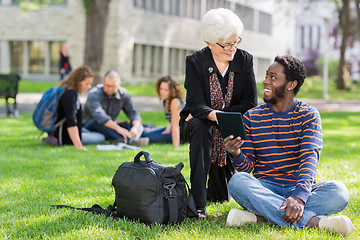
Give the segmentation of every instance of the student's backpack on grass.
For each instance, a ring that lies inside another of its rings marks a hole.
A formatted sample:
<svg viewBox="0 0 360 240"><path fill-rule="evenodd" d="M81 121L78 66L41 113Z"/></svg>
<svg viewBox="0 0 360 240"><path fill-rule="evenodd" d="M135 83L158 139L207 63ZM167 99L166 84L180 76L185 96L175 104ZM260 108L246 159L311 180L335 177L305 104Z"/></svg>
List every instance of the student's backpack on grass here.
<svg viewBox="0 0 360 240"><path fill-rule="evenodd" d="M65 121L65 118L55 124L57 116L57 110L59 102L60 97L61 97L65 90L63 88L55 86L47 90L43 95L40 101L37 105L34 111L32 116L33 122L38 129L42 131L38 137L38 141L40 141L40 137L46 132L48 133L50 139L52 139L57 142L51 143L54 145L62 145L62 138L61 140L62 132L62 127ZM59 134L59 139L55 139L50 136L57 127L60 127Z"/></svg>
<svg viewBox="0 0 360 240"><path fill-rule="evenodd" d="M95 205L90 208L76 208L78 209L105 215L116 219L125 217L145 223L150 224L157 223L161 224L180 223L187 217L197 217L195 203L191 194L190 194L188 185L181 172L184 163L178 163L175 167L162 165L152 160L148 152L140 151L135 157L133 162L126 162L120 165L112 180L112 184L115 190L115 202L106 209L102 209L99 205ZM74 208L64 205L55 205L59 208ZM145 157L145 162L139 159L143 156Z"/></svg>

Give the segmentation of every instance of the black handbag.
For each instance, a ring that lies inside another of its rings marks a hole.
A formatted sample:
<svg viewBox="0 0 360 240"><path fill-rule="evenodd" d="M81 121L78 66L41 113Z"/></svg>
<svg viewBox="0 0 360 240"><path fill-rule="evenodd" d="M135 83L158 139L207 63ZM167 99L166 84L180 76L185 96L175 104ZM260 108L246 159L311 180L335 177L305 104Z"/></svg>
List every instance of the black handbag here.
<svg viewBox="0 0 360 240"><path fill-rule="evenodd" d="M183 163L179 163L175 167L163 165L153 161L149 153L141 150L135 157L133 162L126 162L120 165L113 178L112 183L115 190L115 201L113 208L118 215L127 217L133 219L137 219L145 223L157 223L164 224L181 222L187 217L193 217L197 216L195 204L186 181L181 173L183 167ZM145 157L145 162L139 159L143 156Z"/></svg>

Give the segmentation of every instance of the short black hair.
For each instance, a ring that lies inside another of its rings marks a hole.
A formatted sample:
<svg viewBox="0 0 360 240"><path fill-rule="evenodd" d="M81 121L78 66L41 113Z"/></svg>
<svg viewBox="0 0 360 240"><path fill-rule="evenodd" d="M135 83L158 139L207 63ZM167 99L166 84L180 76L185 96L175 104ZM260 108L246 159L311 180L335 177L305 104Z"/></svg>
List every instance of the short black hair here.
<svg viewBox="0 0 360 240"><path fill-rule="evenodd" d="M307 72L305 67L303 63L298 59L292 56L285 55L283 56L276 56L274 60L276 62L280 64L284 67L284 72L287 82L292 81L290 82L297 81L297 85L294 89L294 91L295 97L303 84L305 79L307 76Z"/></svg>

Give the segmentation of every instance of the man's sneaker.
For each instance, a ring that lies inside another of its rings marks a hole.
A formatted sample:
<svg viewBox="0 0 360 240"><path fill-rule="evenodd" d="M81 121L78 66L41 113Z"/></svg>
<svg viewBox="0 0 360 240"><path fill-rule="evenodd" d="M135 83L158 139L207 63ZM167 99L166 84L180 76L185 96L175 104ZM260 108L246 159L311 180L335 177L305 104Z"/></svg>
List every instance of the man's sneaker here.
<svg viewBox="0 0 360 240"><path fill-rule="evenodd" d="M227 218L226 222L227 226L241 226L247 223L256 222L257 222L257 218L256 215L248 211L244 211L239 209L231 209L227 217Z"/></svg>
<svg viewBox="0 0 360 240"><path fill-rule="evenodd" d="M333 217L325 216L316 216L320 218L319 225L319 229L323 228L329 231L345 235L350 234L353 230L353 226L351 221L347 216L343 215L338 215L340 216L331 216Z"/></svg>
<svg viewBox="0 0 360 240"><path fill-rule="evenodd" d="M148 137L141 137L143 138L139 138L138 140L135 140L130 143L131 145L140 146L145 146L149 144L150 140Z"/></svg>

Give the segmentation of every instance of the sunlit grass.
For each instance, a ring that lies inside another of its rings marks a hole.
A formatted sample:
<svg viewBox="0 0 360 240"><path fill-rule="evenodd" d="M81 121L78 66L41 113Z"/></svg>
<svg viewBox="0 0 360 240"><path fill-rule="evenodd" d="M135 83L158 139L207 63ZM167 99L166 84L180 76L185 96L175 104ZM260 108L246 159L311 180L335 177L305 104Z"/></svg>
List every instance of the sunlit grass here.
<svg viewBox="0 0 360 240"><path fill-rule="evenodd" d="M324 98L323 89L323 83L321 77L309 77L305 79L305 80L296 98L303 99L320 99ZM336 90L336 82L333 80L329 80L329 84L328 91L329 99L333 100L338 99L336 100L355 99L360 99L360 83L358 82L353 83L350 89L346 90ZM263 89L264 89L262 81L257 83L258 97L261 98L263 97Z"/></svg>
<svg viewBox="0 0 360 240"><path fill-rule="evenodd" d="M0 118L0 140L1 144L0 167L0 239L330 239L342 239L338 235L313 229L296 230L292 229L283 229L271 224L251 224L241 227L227 227L225 224L227 213L238 206L234 201L222 203L210 203L208 207L209 219L205 221L194 219L187 219L179 225L162 226L158 225L150 226L126 219L116 221L90 213L66 209L53 209L52 204L63 204L78 207L91 207L94 203L106 207L114 202L114 191L111 185L112 178L119 165L124 162L132 161L138 151L133 150L115 151L99 151L93 146L89 146L87 152L77 151L72 146L58 147L42 146L35 141L39 132L32 124L30 114L24 114L19 119L9 118ZM335 179L344 182L348 187L351 198L349 205L342 214L349 216L354 224L354 232L345 239L359 239L360 215L360 169L359 152L360 113L321 112L324 137L324 147L319 165L318 182ZM184 163L183 175L189 183L190 172L188 156L188 145L185 144L176 149L169 144L154 144L141 148L150 153L154 160L167 165L174 165L180 162ZM142 117L145 122L151 122L159 126L167 124L162 112L143 112Z"/></svg>

